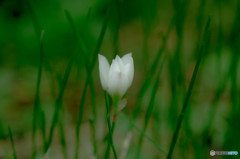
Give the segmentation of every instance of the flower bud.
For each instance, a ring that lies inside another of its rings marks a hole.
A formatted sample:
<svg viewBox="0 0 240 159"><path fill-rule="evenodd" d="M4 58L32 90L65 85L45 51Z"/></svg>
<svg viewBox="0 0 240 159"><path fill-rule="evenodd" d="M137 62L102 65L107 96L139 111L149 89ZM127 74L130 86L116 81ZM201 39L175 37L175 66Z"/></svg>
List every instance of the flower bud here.
<svg viewBox="0 0 240 159"><path fill-rule="evenodd" d="M131 86L133 80L134 72L134 64L132 56L132 53L130 53L125 55L121 58L117 55L115 59L112 60L112 63L110 67L109 64L106 58L102 55L98 54L99 64L100 79L103 89L106 90L113 98L115 97L122 98L122 96L126 93L127 89Z"/></svg>

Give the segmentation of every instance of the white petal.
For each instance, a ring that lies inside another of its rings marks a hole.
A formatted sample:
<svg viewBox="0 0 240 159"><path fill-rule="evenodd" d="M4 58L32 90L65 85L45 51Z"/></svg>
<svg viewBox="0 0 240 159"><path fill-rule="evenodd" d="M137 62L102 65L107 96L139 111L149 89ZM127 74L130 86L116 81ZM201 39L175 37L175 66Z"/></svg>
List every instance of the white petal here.
<svg viewBox="0 0 240 159"><path fill-rule="evenodd" d="M117 72L112 72L110 75L110 77L108 83L108 90L107 88L108 93L112 96L119 95L121 97L125 94L128 88L128 77L126 73L122 72L115 71Z"/></svg>
<svg viewBox="0 0 240 159"><path fill-rule="evenodd" d="M129 87L129 81L128 74L127 74L124 72L122 72L121 75L121 79L119 83L119 90L118 90L121 97L124 95Z"/></svg>
<svg viewBox="0 0 240 159"><path fill-rule="evenodd" d="M129 86L130 88L131 85L133 80L134 74L134 64L132 56L132 53L131 53L124 55L121 59L123 60L121 61L125 64L124 65L130 64L130 70L128 75L129 81L128 80Z"/></svg>
<svg viewBox="0 0 240 159"><path fill-rule="evenodd" d="M110 72L112 73L108 75L110 75L108 83L107 91L112 97L117 94L118 86L119 79L118 78L118 72Z"/></svg>
<svg viewBox="0 0 240 159"><path fill-rule="evenodd" d="M121 58L122 62L126 65L126 64L131 62L132 58L132 53L131 52L125 55Z"/></svg>
<svg viewBox="0 0 240 159"><path fill-rule="evenodd" d="M124 69L124 64L121 58L117 55L115 59L116 63L117 62L120 69L122 72L123 67Z"/></svg>
<svg viewBox="0 0 240 159"><path fill-rule="evenodd" d="M127 64L123 67L122 72L124 72L128 77L131 72L131 65L129 63Z"/></svg>
<svg viewBox="0 0 240 159"><path fill-rule="evenodd" d="M106 90L107 88L109 76L109 64L106 58L102 55L98 54L99 64L100 79L103 89Z"/></svg>
<svg viewBox="0 0 240 159"><path fill-rule="evenodd" d="M120 72L121 71L119 67L118 62L116 60L112 60L112 63L110 67L109 74L109 78L111 75L112 74L115 72Z"/></svg>

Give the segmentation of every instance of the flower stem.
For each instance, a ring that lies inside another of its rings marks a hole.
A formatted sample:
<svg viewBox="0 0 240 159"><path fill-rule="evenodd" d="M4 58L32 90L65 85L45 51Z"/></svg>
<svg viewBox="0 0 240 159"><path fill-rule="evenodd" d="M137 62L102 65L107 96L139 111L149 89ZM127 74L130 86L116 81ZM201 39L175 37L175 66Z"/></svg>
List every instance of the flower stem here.
<svg viewBox="0 0 240 159"><path fill-rule="evenodd" d="M108 127L109 131L108 140L109 144L112 148L114 156L115 159L117 159L117 155L113 141L113 133L115 125L115 121L113 121L113 125L111 125L110 114L110 109L108 96L105 90L104 92L105 99L107 114L106 116L107 118Z"/></svg>

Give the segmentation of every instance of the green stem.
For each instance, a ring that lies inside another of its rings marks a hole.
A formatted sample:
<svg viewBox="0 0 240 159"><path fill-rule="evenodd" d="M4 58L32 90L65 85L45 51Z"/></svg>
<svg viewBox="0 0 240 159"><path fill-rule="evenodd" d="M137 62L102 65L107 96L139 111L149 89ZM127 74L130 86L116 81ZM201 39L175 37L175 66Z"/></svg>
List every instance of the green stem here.
<svg viewBox="0 0 240 159"><path fill-rule="evenodd" d="M105 101L107 113L106 118L107 116L107 121L109 132L108 139L110 140L108 140L110 145L112 148L114 156L115 159L117 159L117 155L113 141L113 131L115 126L115 122L114 120L113 125L111 125L110 114L110 109L108 96L106 92L107 91L104 91Z"/></svg>
<svg viewBox="0 0 240 159"><path fill-rule="evenodd" d="M110 149L111 145L109 141L107 147L107 149L105 155L105 159L108 159L109 157ZM113 122L112 125L112 135L114 133L115 127L115 122ZM109 139L109 135L108 133L108 137Z"/></svg>

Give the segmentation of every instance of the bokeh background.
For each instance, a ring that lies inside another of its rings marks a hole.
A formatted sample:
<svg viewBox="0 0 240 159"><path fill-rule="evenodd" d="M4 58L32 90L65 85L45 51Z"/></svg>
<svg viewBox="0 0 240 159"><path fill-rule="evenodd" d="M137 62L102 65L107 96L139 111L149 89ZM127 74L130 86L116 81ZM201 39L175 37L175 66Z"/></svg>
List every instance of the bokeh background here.
<svg viewBox="0 0 240 159"><path fill-rule="evenodd" d="M42 41L43 57L42 74L39 92L39 104L44 115L47 139L49 133L56 103L64 77L65 71L71 62L71 68L64 92L60 111L59 120L54 131L53 140L47 155L43 155L42 124L37 124L36 135L37 158L73 158L76 141L75 133L85 82L87 78L86 63L91 64L91 60L95 58L96 52L106 56L110 63L117 53L121 56L132 51L135 67L135 74L133 83L126 95L127 105L118 116L114 136L114 141L119 157L123 150L123 143L131 131L132 139L128 140L130 145L126 151L126 158L132 159L136 154L141 134L143 130L145 117L151 98L157 71L151 74L151 68L155 60L158 59L156 70L161 69L159 84L153 103L154 107L145 133L141 150L141 159L157 159L166 158L169 147L186 94L199 53L202 42L204 29L210 15L211 20L206 44L196 80L185 115L178 140L172 158L215 158L209 156L209 150L228 151L240 151L240 99L240 66L239 62L240 44L240 0L173 0L169 1L157 0L140 1L136 0L50 0L0 0L0 158L12 158L12 149L8 129L9 125L12 131L17 157L23 159L32 158L33 109L36 101L37 82L41 56L40 45L41 30L45 30ZM106 135L108 131L107 127L104 94L100 83L97 60L93 68L92 76L94 87L96 110L92 105L92 95L88 86L83 112L83 117L80 132L79 158L87 159L93 158L96 147L98 158L103 158L107 145ZM140 90L144 83L150 77L149 89L141 97ZM102 42L99 47L99 37L106 23L106 28ZM78 41L83 41L87 56L83 52ZM140 108L137 117L133 119L136 108ZM61 137L61 132L64 132L65 149ZM97 145L93 146L94 136ZM134 128L128 128L134 122ZM67 14L72 18L72 25ZM141 108L138 104L139 99ZM225 156L216 156L220 158Z"/></svg>

